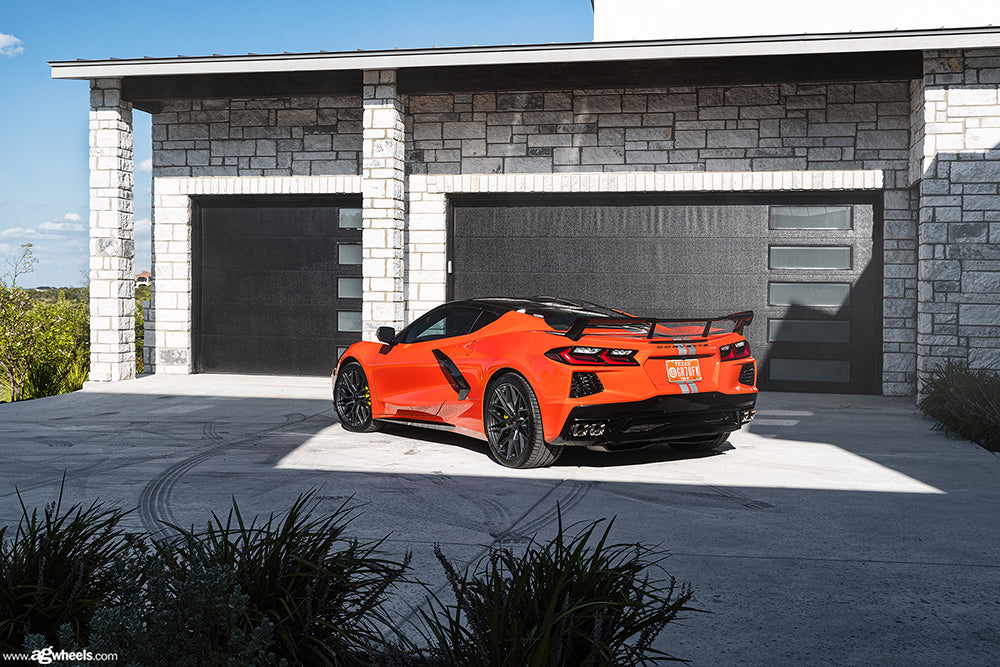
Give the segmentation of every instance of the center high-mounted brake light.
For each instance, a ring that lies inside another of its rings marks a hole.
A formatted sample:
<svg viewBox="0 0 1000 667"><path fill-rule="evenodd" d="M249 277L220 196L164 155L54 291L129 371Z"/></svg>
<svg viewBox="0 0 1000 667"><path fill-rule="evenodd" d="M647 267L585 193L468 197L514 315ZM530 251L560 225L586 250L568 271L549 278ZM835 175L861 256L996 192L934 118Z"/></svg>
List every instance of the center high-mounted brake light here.
<svg viewBox="0 0 1000 667"><path fill-rule="evenodd" d="M732 344L722 346L719 348L721 361L727 361L745 358L750 356L750 348L747 341L740 341Z"/></svg>
<svg viewBox="0 0 1000 667"><path fill-rule="evenodd" d="M573 347L558 348L547 352L546 356L556 361L571 365L635 366L639 364L634 358L637 350L577 346Z"/></svg>

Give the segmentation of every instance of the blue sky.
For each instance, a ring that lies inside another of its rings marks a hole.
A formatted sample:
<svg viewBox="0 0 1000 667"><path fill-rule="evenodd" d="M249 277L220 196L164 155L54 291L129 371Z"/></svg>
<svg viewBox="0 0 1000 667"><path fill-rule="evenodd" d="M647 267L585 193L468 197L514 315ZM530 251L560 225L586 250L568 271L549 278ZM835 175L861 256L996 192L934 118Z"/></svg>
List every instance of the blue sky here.
<svg viewBox="0 0 1000 667"><path fill-rule="evenodd" d="M87 82L52 80L48 61L187 55L299 52L442 46L591 41L593 34L593 14L589 0L509 0L502 2L372 0L317 2L261 0L175 0L170 3L106 1L101 3L0 0L0 275L8 271L1 261L14 259L22 243L30 242L39 261L34 273L20 278L20 286L82 286L88 263L88 123L89 95ZM145 113L135 112L135 133L137 249L136 270L149 269L150 171L150 117Z"/></svg>

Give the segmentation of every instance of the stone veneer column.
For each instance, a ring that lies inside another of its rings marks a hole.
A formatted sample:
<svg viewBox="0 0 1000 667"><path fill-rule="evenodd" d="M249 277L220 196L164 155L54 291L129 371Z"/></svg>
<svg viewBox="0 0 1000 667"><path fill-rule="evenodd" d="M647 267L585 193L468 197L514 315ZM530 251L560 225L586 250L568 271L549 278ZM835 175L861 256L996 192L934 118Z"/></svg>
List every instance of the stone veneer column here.
<svg viewBox="0 0 1000 667"><path fill-rule="evenodd" d="M917 367L921 379L943 362L956 361L977 368L1000 368L1000 225L1000 50L925 52L922 91L923 140L917 144L920 176L920 196Z"/></svg>
<svg viewBox="0 0 1000 667"><path fill-rule="evenodd" d="M403 103L397 91L395 70L374 70L364 72L363 106L363 164L362 171L363 219L363 338L373 340L378 326L392 326L398 330L404 325L404 251L403 240L404 218L404 134Z"/></svg>
<svg viewBox="0 0 1000 667"><path fill-rule="evenodd" d="M90 300L91 354L90 380L103 382L130 379L135 377L134 310L134 246L132 105L121 98L121 79L98 79L91 81L90 141L89 165L90 173Z"/></svg>

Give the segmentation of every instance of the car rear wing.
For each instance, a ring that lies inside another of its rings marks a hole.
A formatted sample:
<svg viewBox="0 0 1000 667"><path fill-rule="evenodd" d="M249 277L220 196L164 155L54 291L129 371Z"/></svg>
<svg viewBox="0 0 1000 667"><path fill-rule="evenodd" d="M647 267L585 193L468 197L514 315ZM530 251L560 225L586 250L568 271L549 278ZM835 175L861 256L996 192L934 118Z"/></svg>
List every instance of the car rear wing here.
<svg viewBox="0 0 1000 667"><path fill-rule="evenodd" d="M614 318L610 317L595 317L581 316L576 319L564 335L571 340L576 341L580 339L587 328L605 328L642 326L649 328L645 336L650 339L654 338L657 325L662 324L687 324L706 323L700 335L706 338L710 335L713 323L729 321L734 323L733 332L742 334L745 327L752 322L754 315L753 310L739 312L716 318L697 318L675 319L629 317Z"/></svg>

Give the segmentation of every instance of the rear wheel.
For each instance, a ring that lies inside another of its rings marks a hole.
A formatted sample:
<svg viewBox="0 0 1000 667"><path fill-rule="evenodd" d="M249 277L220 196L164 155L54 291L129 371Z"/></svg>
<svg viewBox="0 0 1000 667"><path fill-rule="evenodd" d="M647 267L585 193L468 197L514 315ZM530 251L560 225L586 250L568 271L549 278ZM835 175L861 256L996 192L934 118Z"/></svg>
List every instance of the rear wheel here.
<svg viewBox="0 0 1000 667"><path fill-rule="evenodd" d="M706 439L679 443L669 443L670 446L680 451L706 451L714 449L726 442L730 434L726 433L721 435Z"/></svg>
<svg viewBox="0 0 1000 667"><path fill-rule="evenodd" d="M548 445L544 440L540 410L536 396L527 381L515 373L506 373L491 382L486 391L484 411L484 424L491 454L499 464L513 468L532 468L548 466L556 460L562 451L562 447Z"/></svg>
<svg viewBox="0 0 1000 667"><path fill-rule="evenodd" d="M343 428L348 431L355 432L372 432L381 428L381 423L372 419L371 396L366 376L360 364L353 360L344 364L338 373L334 386L334 404Z"/></svg>

